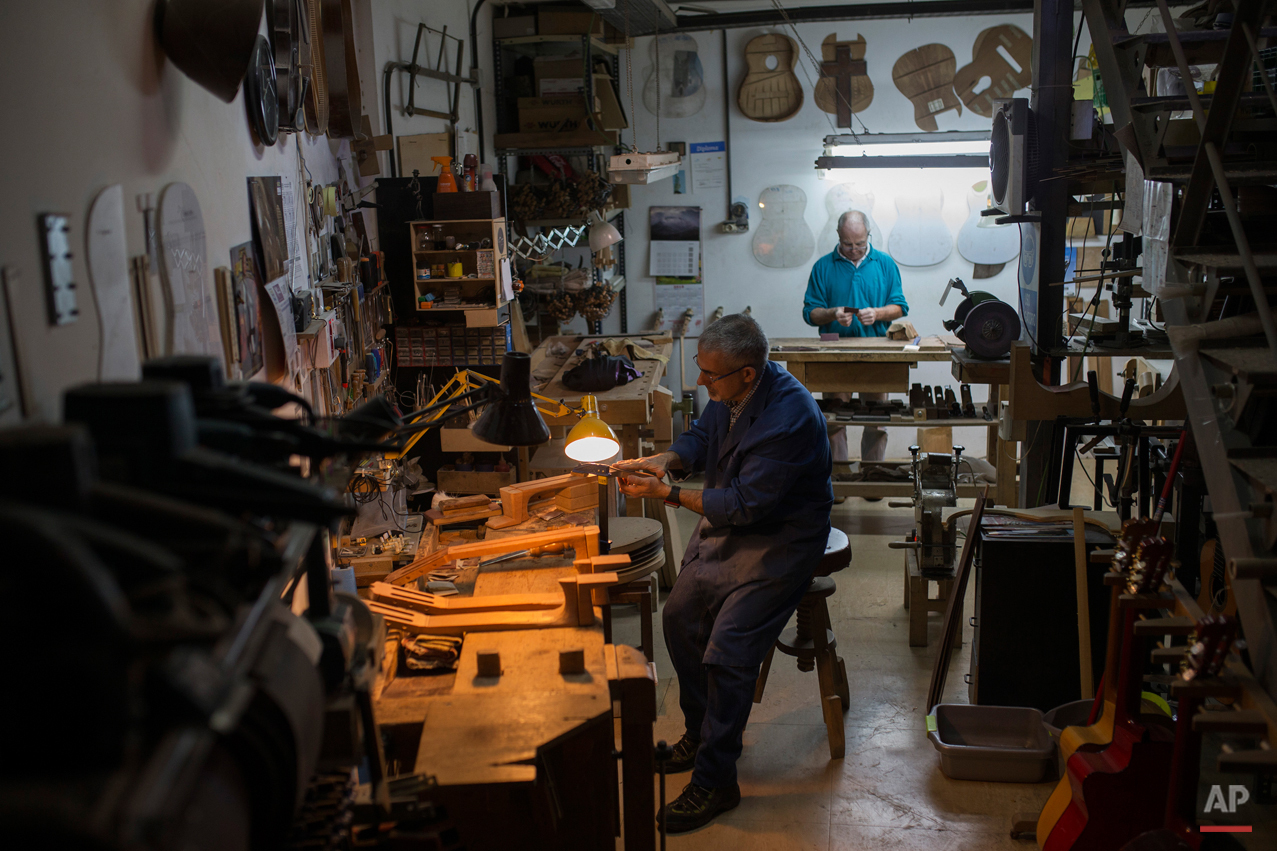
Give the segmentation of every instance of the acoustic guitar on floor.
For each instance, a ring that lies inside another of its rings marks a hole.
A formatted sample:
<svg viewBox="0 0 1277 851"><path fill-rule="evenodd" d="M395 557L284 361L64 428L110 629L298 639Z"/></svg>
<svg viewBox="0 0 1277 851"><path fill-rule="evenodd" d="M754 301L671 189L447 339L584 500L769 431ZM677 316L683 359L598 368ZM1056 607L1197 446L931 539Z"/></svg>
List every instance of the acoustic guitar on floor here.
<svg viewBox="0 0 1277 851"><path fill-rule="evenodd" d="M1042 851L1116 851L1129 840L1162 824L1173 752L1173 733L1160 725L1145 722L1140 714L1144 670L1148 660L1147 639L1134 631L1140 612L1160 603L1159 594L1173 551L1173 545L1163 538L1145 538L1133 563L1127 593L1118 597L1123 623L1123 648L1116 679L1117 691L1112 742L1098 751L1077 751L1068 759L1065 776L1070 785L1071 800L1042 843Z"/></svg>
<svg viewBox="0 0 1277 851"><path fill-rule="evenodd" d="M1078 750L1098 750L1112 741L1118 691L1116 680L1123 642L1122 619L1119 600L1140 543L1156 532L1157 524L1148 518L1128 521L1124 525L1114 552L1112 567L1108 579L1111 589L1105 668L1103 675L1103 694L1102 711L1098 719L1089 725L1065 727L1060 736L1059 745L1061 757L1065 762ZM1041 847L1072 799L1072 792L1067 773L1060 781L1042 810L1037 826L1037 841Z"/></svg>
<svg viewBox="0 0 1277 851"><path fill-rule="evenodd" d="M1208 615L1197 623L1194 635L1190 640L1187 654L1181 662L1178 680L1171 685L1171 694L1178 698L1176 730L1169 793L1165 802L1165 821L1161 828L1141 834L1123 847L1121 851L1198 851L1203 845L1203 835L1196 825L1197 795L1200 767L1202 731L1195 721L1206 697L1236 696L1240 690L1236 684L1219 679L1236 635L1237 624L1234 618L1221 615ZM1225 721L1236 713L1226 711L1205 713Z"/></svg>

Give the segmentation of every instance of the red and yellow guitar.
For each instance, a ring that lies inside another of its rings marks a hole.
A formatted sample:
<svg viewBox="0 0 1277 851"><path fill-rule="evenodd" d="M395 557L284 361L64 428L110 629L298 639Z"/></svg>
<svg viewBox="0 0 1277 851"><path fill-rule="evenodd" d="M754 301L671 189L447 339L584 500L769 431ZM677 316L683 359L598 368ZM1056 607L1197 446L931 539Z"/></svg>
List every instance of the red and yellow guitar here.
<svg viewBox="0 0 1277 851"><path fill-rule="evenodd" d="M1068 758L1065 777L1071 790L1071 800L1041 844L1043 851L1114 851L1133 838L1162 824L1173 751L1173 735L1161 726L1145 724L1140 717L1143 672L1148 658L1147 639L1134 633L1142 602L1159 591L1173 552L1173 545L1161 538L1146 538L1139 548L1127 587L1131 595L1118 598L1122 622L1123 647L1117 673L1112 742L1099 750L1079 750Z"/></svg>
<svg viewBox="0 0 1277 851"><path fill-rule="evenodd" d="M1224 615L1209 615L1199 621L1187 654L1181 664L1180 680L1172 685L1172 694L1178 697L1176 732L1169 793L1166 800L1163 827L1140 835L1124 846L1121 851L1196 851L1202 846L1202 835L1196 824L1197 787L1200 768L1201 732L1194 730L1193 721L1206 696L1217 696L1237 689L1217 679L1230 651L1237 629L1236 621Z"/></svg>
<svg viewBox="0 0 1277 851"><path fill-rule="evenodd" d="M1059 746L1062 757L1066 761L1078 750L1098 750L1112 742L1118 689L1116 679L1123 643L1122 619L1119 600L1125 580L1112 582L1105 669L1103 676L1103 702L1101 716L1091 725L1066 727L1060 735ZM1113 557L1112 573L1128 577L1139 543L1156 532L1157 524L1148 518L1140 520L1130 520L1125 523ZM1038 821L1037 838L1039 846L1044 846L1047 837L1072 800L1072 791L1066 774L1060 781L1045 805Z"/></svg>

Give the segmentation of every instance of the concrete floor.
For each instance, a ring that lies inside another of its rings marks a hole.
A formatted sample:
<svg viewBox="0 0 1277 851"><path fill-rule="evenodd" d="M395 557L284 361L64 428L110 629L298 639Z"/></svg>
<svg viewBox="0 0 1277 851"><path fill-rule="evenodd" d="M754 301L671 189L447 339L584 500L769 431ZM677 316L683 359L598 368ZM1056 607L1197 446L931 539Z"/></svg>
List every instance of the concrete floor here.
<svg viewBox="0 0 1277 851"><path fill-rule="evenodd" d="M742 803L700 831L668 838L669 849L693 849L841 851L864 848L991 851L1036 848L1035 843L1008 838L1013 815L1039 811L1055 785L954 781L941 774L938 757L925 732L926 696L943 615L930 614L928 648L908 646L908 614L903 605L903 551L887 549L887 541L901 540L912 527L912 511L851 497L833 509L832 522L849 535L853 554L852 566L834 576L839 588L829 602L832 624L850 681L851 704L845 716L846 757L831 761L820 707L816 674L797 671L793 658L776 655L762 703L755 706L744 736L744 752L738 764ZM658 716L655 735L673 745L684 731L676 678L661 636L657 619ZM968 703L963 675L969 670L970 627L964 621L964 644L951 663L944 701ZM638 644L637 617L631 612L617 613L615 641ZM669 777L666 800L677 798L691 774ZM695 525L695 515L679 510L685 537Z"/></svg>

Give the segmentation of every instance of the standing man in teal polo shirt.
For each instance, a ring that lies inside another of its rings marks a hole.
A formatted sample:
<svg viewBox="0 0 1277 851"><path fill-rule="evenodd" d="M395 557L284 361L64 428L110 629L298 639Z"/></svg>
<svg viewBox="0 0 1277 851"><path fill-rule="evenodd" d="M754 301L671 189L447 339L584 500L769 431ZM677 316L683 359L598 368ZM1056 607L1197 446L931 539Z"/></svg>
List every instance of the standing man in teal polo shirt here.
<svg viewBox="0 0 1277 851"><path fill-rule="evenodd" d="M885 336L892 321L908 314L908 304L903 294L899 269L888 254L870 247L870 225L864 213L853 210L841 214L837 229L839 244L835 250L817 260L811 271L804 300L803 317L807 325L818 326L821 333L837 333L842 336ZM882 461L886 457L887 434L881 427L864 426L861 443L861 460ZM841 429L830 441L834 461L844 461L848 458L845 429ZM886 394L860 393L862 401L878 401L887 399Z"/></svg>

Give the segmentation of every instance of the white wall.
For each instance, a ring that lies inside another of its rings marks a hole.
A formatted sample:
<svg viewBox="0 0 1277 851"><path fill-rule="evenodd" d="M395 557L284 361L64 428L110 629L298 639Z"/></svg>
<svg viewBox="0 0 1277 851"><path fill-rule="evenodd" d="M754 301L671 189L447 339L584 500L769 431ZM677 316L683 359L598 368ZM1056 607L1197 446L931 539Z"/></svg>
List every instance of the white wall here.
<svg viewBox="0 0 1277 851"><path fill-rule="evenodd" d="M57 421L64 388L97 378L99 336L96 309L85 261L84 226L93 197L106 185L122 183L129 256L145 253L143 221L133 199L144 192L156 197L169 182L183 181L194 187L205 220L209 293L213 292L212 268L229 264L229 248L252 238L246 176L299 174L298 144L310 178L321 184L336 181L338 161L349 160L348 144L321 137L285 135L269 149L253 143L241 94L228 105L196 84L166 59L153 34L154 0L87 3L74 0L44 0L38 3L5 3L0 9L0 73L7 82L3 98L8 130L0 141L4 203L0 205L0 263L19 274L14 309L25 375L33 386L36 420ZM364 106L375 132L382 132L381 72L387 60L409 60L418 21L465 38L469 70L469 4L462 0L355 0L355 28ZM48 324L35 216L50 212L69 213L80 317L68 326ZM441 131L445 123L427 118L406 119L396 114L396 134ZM428 106L442 103L442 84L419 82L418 102ZM490 8L481 12L481 61L490 68ZM462 130L474 127L472 90L464 85L460 102ZM407 86L397 74L391 103L400 108ZM11 422L17 417L14 407L0 421ZM375 216L368 215L369 229L375 233Z"/></svg>
<svg viewBox="0 0 1277 851"><path fill-rule="evenodd" d="M671 181L635 189L626 234L631 286L630 327L648 327L655 309L652 279L638 277L647 270L647 207L654 205L697 205L702 207L706 313L722 305L728 314L749 307L770 337L813 337L817 332L802 321L801 308L810 267L819 256L833 250L834 244L818 244L808 263L783 270L765 267L752 256L751 239L760 222L759 193L772 184L792 184L807 193L805 221L818 238L827 223L825 195L834 184L850 181L875 195L874 218L886 234L896 221L895 195L912 189L938 185L944 190L944 219L955 234L968 215L967 190L975 181L987 179L987 170L844 170L820 180L814 167L827 134L845 132L830 127L834 117L817 109L813 97L814 70L804 55L795 71L803 87L804 103L797 116L779 123L759 123L742 115L735 100L746 69L743 52L747 41L772 29L728 29L728 86L723 81L721 31L694 33L709 90L706 106L697 115L683 119L661 118L661 143L724 140L724 97L730 105L730 153L733 195L750 201L750 230L747 234L721 234L716 225L727 217L727 191L674 195ZM865 36L867 69L875 90L872 105L852 118L858 133L862 123L872 132L916 132L912 104L893 86L892 65L906 51L936 41L952 47L959 67L971 61L971 45L980 31L1000 23L1013 23L1032 34L1032 14L798 25L798 32L818 58L822 39L834 32L842 40ZM909 318L923 335L945 333L940 322L951 317L957 302L951 297L943 309L937 303L947 281L956 276L1015 304L1015 264L1009 264L997 277L975 282L971 265L954 250L943 263L925 268L901 266L904 291L910 305ZM644 108L639 94L651 68L649 39L640 39L633 54L639 149L650 150L656 146L655 117ZM938 116L939 129L987 129L989 120L964 110L961 116L951 111ZM930 384L954 384L947 363L923 363L913 377ZM915 436L913 429L890 429L889 456L905 455ZM985 442L979 429L955 435L955 441L982 455ZM886 247L880 234L874 247ZM688 369L689 384L695 380L694 370Z"/></svg>
<svg viewBox="0 0 1277 851"><path fill-rule="evenodd" d="M807 195L805 220L818 240L828 221L824 197L834 184L848 182L875 195L874 217L883 232L874 244L881 249L897 218L896 197L922 187L939 186L944 192L943 217L955 236L968 215L967 192L972 183L987 179L987 170L841 170L819 178L814 166L826 134L847 132L831 128L833 117L819 110L812 99L816 72L804 53L795 71L803 87L804 102L799 114L784 122L762 123L746 118L736 105L737 93L747 70L743 50L750 39L767 32L781 32L793 39L790 27L727 30L727 73L724 81L721 31L694 33L708 88L707 104L698 114L684 119L661 118L659 143L724 141L726 122L730 121L729 151L733 197L749 202L751 230L746 234L722 234L716 226L727 216L727 190L676 195L669 180L648 187L634 186L626 231L630 286L629 319L631 329L649 327L655 312L653 279L647 276L647 208L656 205L702 206L706 314L721 305L728 314L749 306L770 337L811 337L817 333L800 318L803 296L812 262L835 246L818 243L810 261L799 267L778 270L761 265L752 255L751 238L760 223L759 192L775 183L799 186ZM817 58L822 40L832 32L842 40L865 36L867 69L875 90L871 106L852 117L857 132L916 132L912 104L893 86L892 67L902 53L936 41L952 48L959 68L971 61L974 38L984 29L1002 23L1013 23L1032 36L1032 14L1002 14L797 25L797 32ZM954 296L941 308L937 303L947 281L955 276L1014 305L1018 298L1014 261L994 278L975 281L972 266L955 249L943 263L927 267L901 266L904 291L910 305L909 318L923 335L943 333L942 320L953 318ZM641 150L657 149L656 118L642 104L641 93L652 67L650 38L637 39L633 59L637 140L629 131L622 136ZM951 110L936 116L940 130L988 129L989 120L964 109L961 116ZM922 363L912 377L929 384L956 385L947 363ZM1160 18L1135 9L1126 16L1132 32L1161 31ZM889 455L902 456L915 438L912 429L890 429ZM955 441L982 455L985 441L979 428L955 432ZM1074 27L1081 30L1077 55L1084 58L1091 43L1080 13ZM984 397L983 388L973 388L978 404ZM695 370L687 369L688 385L695 381ZM1029 97L1028 88L1015 95Z"/></svg>

